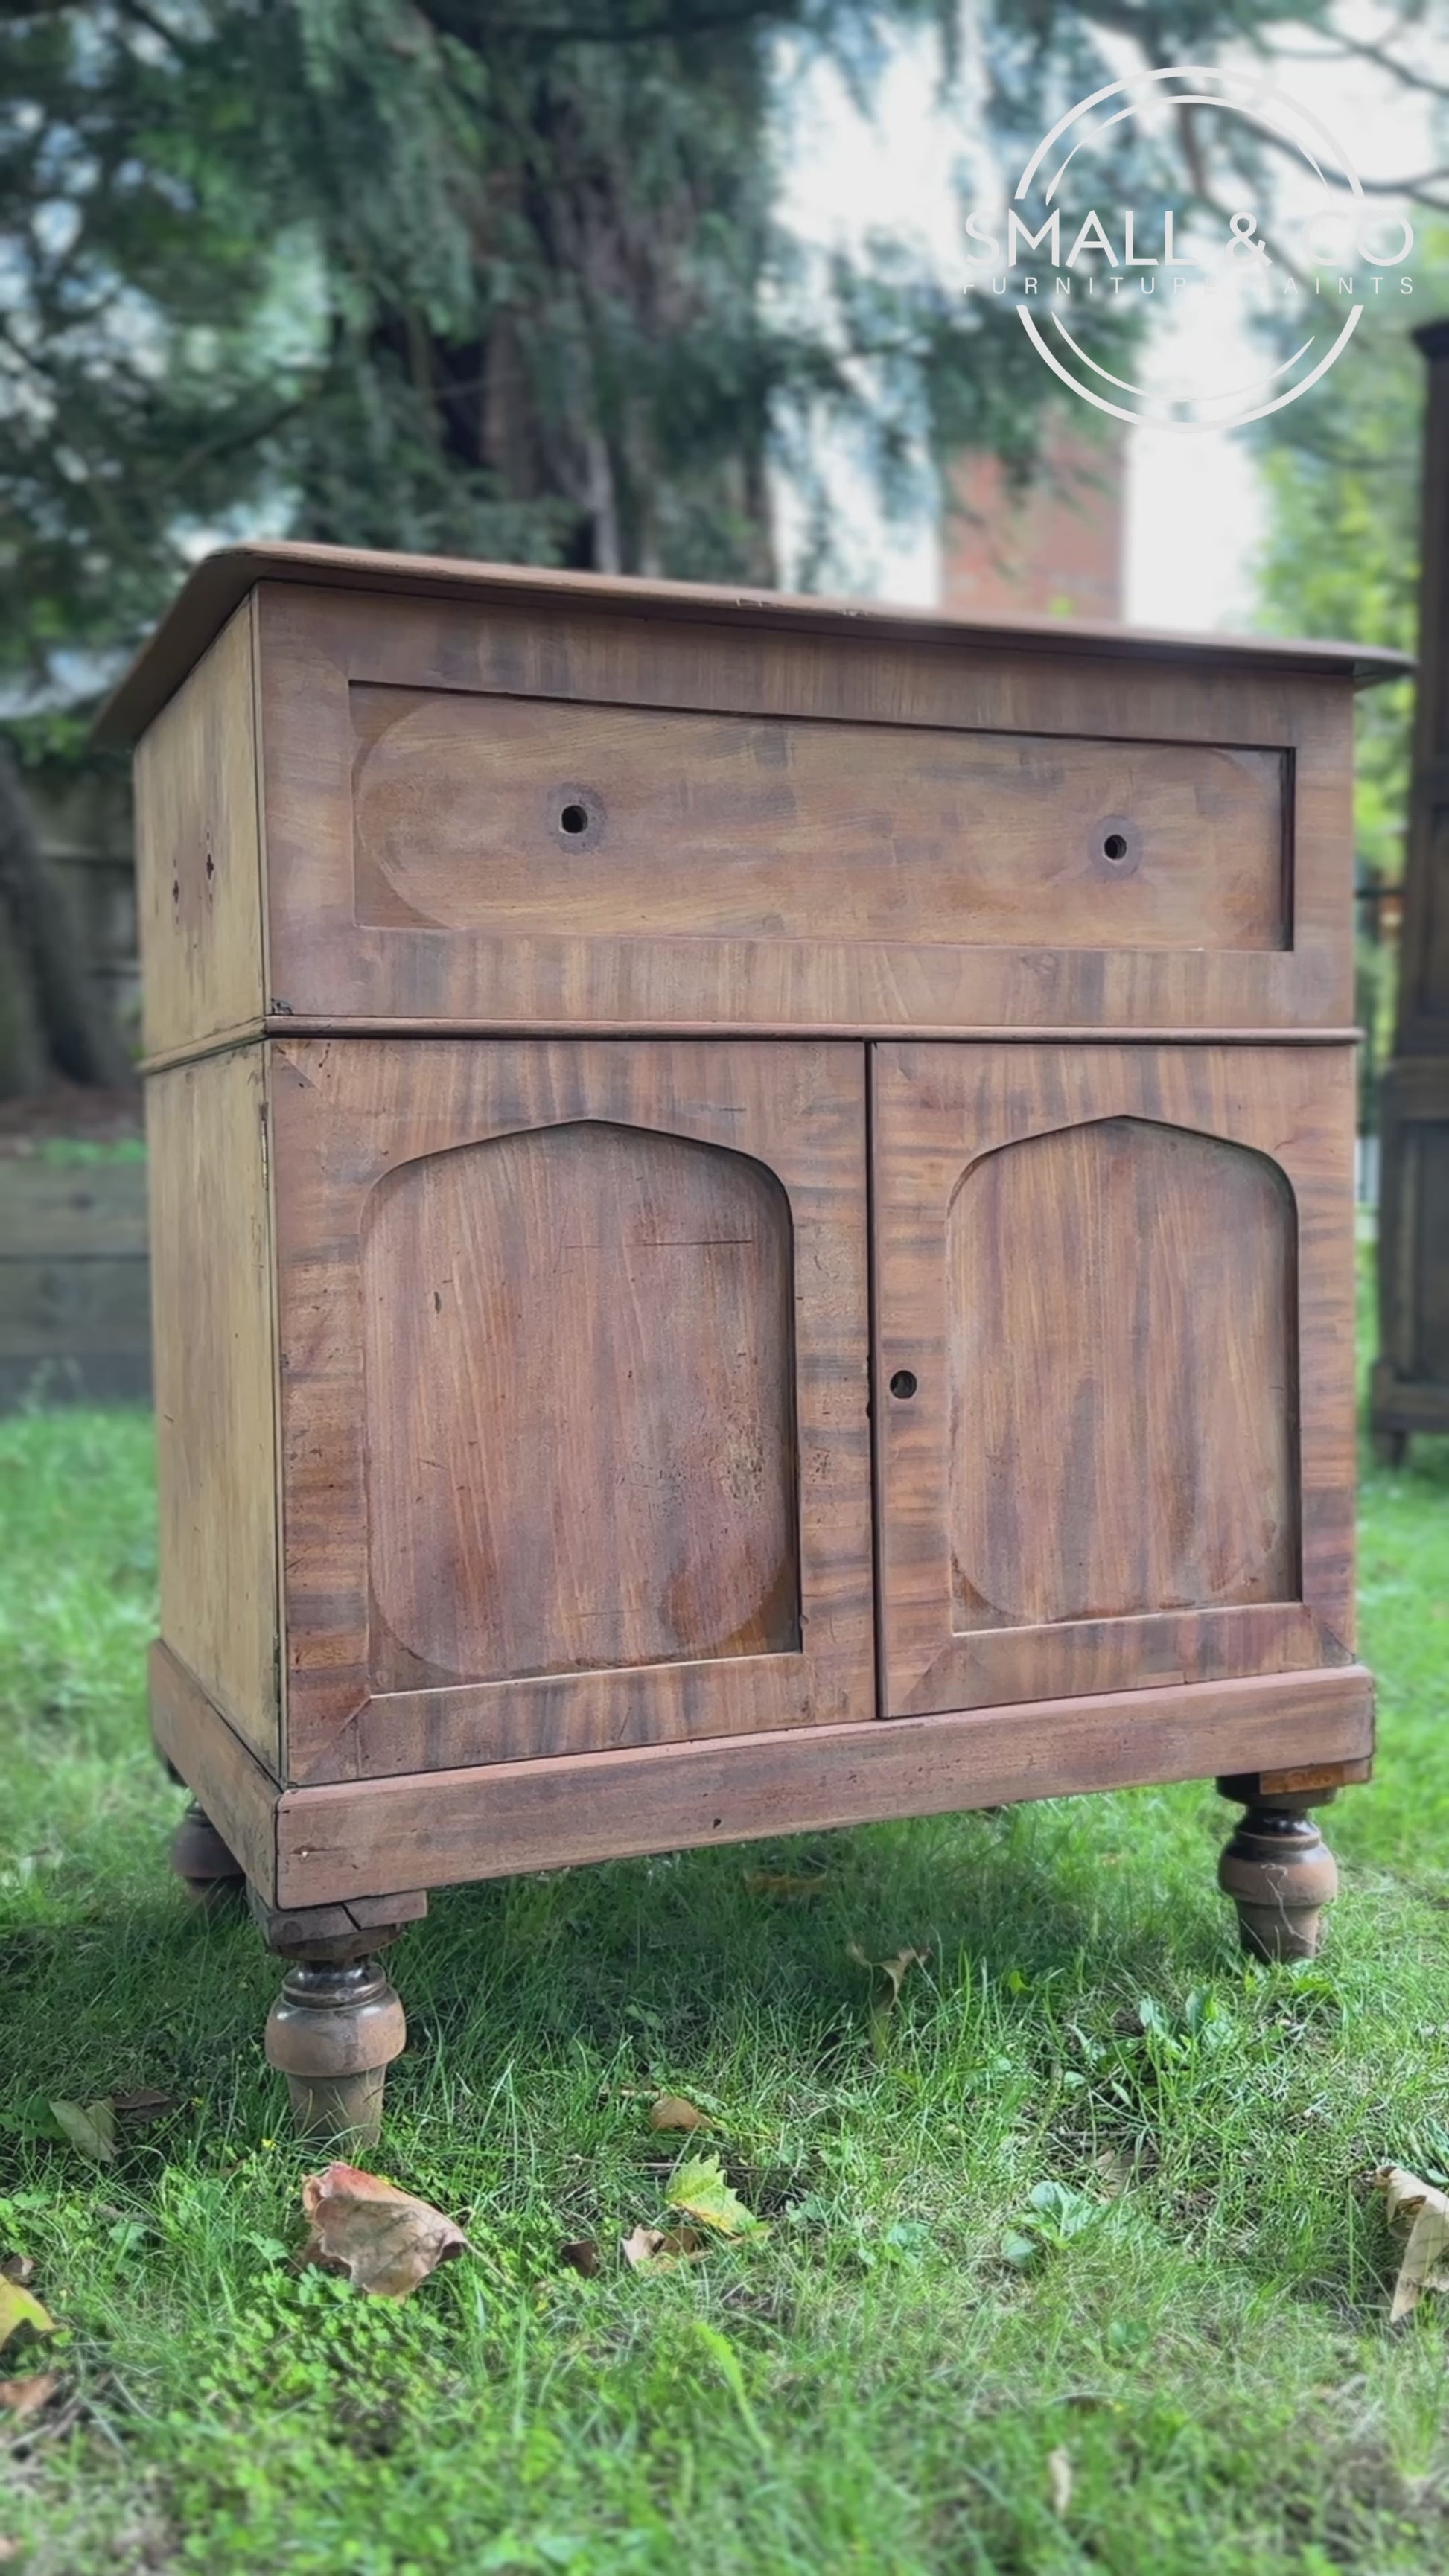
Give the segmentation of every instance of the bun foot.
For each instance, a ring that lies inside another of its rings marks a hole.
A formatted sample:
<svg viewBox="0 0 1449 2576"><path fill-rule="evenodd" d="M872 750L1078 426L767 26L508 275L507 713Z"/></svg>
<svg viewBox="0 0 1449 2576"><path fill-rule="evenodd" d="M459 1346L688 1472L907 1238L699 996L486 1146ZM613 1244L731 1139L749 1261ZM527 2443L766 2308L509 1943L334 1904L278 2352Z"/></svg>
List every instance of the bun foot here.
<svg viewBox="0 0 1449 2576"><path fill-rule="evenodd" d="M1336 1864L1312 1817L1301 1802L1266 1800L1251 1804L1224 1849L1219 1866L1219 1885L1236 1905L1243 1948L1251 1955L1268 1962L1312 1959L1319 1953L1324 1927L1324 1912L1338 1891Z"/></svg>
<svg viewBox="0 0 1449 2576"><path fill-rule="evenodd" d="M200 1805L194 1799L182 1816L173 1836L170 1851L171 1866L194 1904L209 1908L240 1892L245 1883L242 1868Z"/></svg>

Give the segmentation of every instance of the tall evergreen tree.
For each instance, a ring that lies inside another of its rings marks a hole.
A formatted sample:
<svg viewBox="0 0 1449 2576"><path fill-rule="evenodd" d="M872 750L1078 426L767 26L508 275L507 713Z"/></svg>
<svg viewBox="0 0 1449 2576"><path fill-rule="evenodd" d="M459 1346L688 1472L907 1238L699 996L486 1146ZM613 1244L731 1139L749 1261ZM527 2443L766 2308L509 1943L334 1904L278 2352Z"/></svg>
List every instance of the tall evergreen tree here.
<svg viewBox="0 0 1449 2576"><path fill-rule="evenodd" d="M329 539L702 577L773 578L770 469L784 460L806 475L820 425L848 424L889 487L914 452L976 442L1024 459L1048 381L1009 314L883 252L808 275L779 222L782 46L797 66L828 54L866 95L895 33L936 18L948 70L955 17L946 0L51 0L0 15L0 222L14 246L0 278L0 668L79 693L93 668L75 655L119 648L149 622L196 543L246 522ZM1131 30L1158 60L1242 33L1249 0L984 2L976 34L989 118L1008 146L1039 132L1047 108L1101 76L1100 35Z"/></svg>
<svg viewBox="0 0 1449 2576"><path fill-rule="evenodd" d="M974 444L1029 464L1048 379L1003 300L960 296L897 249L810 265L778 219L786 123L782 66L829 57L865 97L900 30L935 23L946 77L957 32L954 0L20 0L0 19L0 524L0 683L33 713L12 732L25 749L74 747L87 700L154 617L198 547L246 527L355 543L759 583L775 579L771 478L783 465L809 490L824 427L852 434L886 492L902 492L916 458ZM1008 155L1103 75L1102 41L1132 35L1148 60L1197 59L1254 31L1253 0L980 0L971 25L987 120ZM827 497L816 481L814 524L829 538Z"/></svg>

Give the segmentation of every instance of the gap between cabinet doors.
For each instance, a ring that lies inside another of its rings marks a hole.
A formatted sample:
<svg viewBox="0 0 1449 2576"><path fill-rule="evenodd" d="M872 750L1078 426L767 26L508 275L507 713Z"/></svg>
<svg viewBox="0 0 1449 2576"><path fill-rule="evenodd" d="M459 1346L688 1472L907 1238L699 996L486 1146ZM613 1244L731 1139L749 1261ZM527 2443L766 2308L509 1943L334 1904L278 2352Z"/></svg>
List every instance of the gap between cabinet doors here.
<svg viewBox="0 0 1449 2576"><path fill-rule="evenodd" d="M1042 1044L931 1040L873 1042L868 1067L878 1714L895 1718L1333 1667L1353 1662L1353 1049L1156 1043Z"/></svg>

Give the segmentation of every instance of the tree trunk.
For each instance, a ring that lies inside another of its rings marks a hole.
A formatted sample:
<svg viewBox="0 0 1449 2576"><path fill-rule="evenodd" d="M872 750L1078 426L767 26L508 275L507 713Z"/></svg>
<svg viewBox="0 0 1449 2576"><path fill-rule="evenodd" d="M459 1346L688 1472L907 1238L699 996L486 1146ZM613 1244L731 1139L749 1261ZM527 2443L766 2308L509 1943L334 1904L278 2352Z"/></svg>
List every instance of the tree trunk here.
<svg viewBox="0 0 1449 2576"><path fill-rule="evenodd" d="M10 746L0 738L0 903L8 953L0 983L0 1087L13 1092L56 1077L89 1087L120 1088L134 1079L134 1071L103 998L88 973L67 895L46 861Z"/></svg>

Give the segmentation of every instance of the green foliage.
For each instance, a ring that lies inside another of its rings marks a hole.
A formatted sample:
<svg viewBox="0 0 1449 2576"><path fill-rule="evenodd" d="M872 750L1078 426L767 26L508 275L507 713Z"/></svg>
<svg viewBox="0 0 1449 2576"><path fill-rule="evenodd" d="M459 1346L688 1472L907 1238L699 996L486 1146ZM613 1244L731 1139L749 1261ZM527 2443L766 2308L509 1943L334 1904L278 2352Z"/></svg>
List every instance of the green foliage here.
<svg viewBox="0 0 1449 2576"><path fill-rule="evenodd" d="M385 2169L466 2224L475 2252L396 2305L290 2266L305 2170L257 2040L277 1976L245 1918L197 1919L166 1875L165 1839L178 1805L144 1743L143 1650L155 1620L149 1424L142 1415L65 1413L0 1422L0 1968L6 1992L5 2107L157 2087L178 2106L96 2168L33 2119L0 2131L0 2243L36 2258L32 2292L63 2331L12 2364L58 2369L73 2397L33 2424L0 2473L0 2534L24 2540L29 2576L253 2575L450 2576L459 2568L706 2576L1108 2570L1108 2576L1437 2576L1449 2545L1449 2320L1436 2297L1404 2333L1384 2323L1396 2251L1362 2173L1382 2155L1444 2171L1449 2044L1442 1988L1449 1784L1442 1758L1444 1641L1449 1610L1449 1454L1423 1442L1413 1472L1366 1472L1361 1537L1365 1652L1380 1674L1380 1777L1331 1813L1344 1886L1321 1963L1263 1972L1240 1960L1212 1869L1230 1814L1202 1784L816 1837L744 1857L824 1880L808 1906L750 1894L738 1850L664 1857L442 1894L397 1954L414 2040L391 2076ZM662 2089L710 2101L721 2170L761 2227L670 2267L627 2271L613 2247L660 2206L660 2143L646 2108ZM907 1979L880 2055L851 1943L878 1959L929 1942L932 1973ZM595 2279L559 2267L559 2242L588 2236L605 2252ZM1050 2454L1069 2460L1071 2499L1054 2507Z"/></svg>
<svg viewBox="0 0 1449 2576"><path fill-rule="evenodd" d="M240 530L704 578L773 580L771 477L787 467L803 488L810 531L804 578L828 573L835 533L819 462L825 432L853 444L892 507L909 508L931 492L930 464L965 442L997 448L1019 472L1031 465L1051 384L1004 301L956 294L898 246L873 244L853 258L806 259L778 217L794 81L828 55L866 101L890 42L912 26L938 28L944 79L953 77L957 13L942 0L569 0L545 9L496 0L102 0L0 13L0 220L11 246L0 274L0 678L34 687L49 751L76 749L55 708L93 695L116 655L146 629L197 549ZM1115 0L1047 0L1027 13L993 0L973 22L987 121L1006 159L1103 73L1103 38L1123 30ZM1170 0L1153 15L1151 47L1194 61L1253 25L1242 0ZM1105 354L1121 320L1097 322Z"/></svg>
<svg viewBox="0 0 1449 2576"><path fill-rule="evenodd" d="M1276 415L1261 434L1270 526L1258 576L1263 622L1279 632L1344 638L1410 652L1416 650L1425 366L1409 332L1432 309L1449 263L1449 233L1432 224L1420 234L1414 262L1420 297L1368 304L1349 349L1317 396ZM1409 679L1360 693L1355 712L1355 843L1360 881L1394 886L1403 879L1415 686ZM1368 920L1357 949L1356 1014L1371 1039L1362 1060L1364 1126L1375 1125L1374 1069L1391 1051L1397 951Z"/></svg>
<svg viewBox="0 0 1449 2576"><path fill-rule="evenodd" d="M728 2181L718 2156L684 2158L673 2174L664 2195L668 2207L696 2219L725 2235L743 2235L759 2225Z"/></svg>
<svg viewBox="0 0 1449 2576"><path fill-rule="evenodd" d="M1318 399L1292 406L1266 426L1263 462L1270 521L1259 576L1264 621L1277 631L1340 637L1410 652L1416 648L1421 445L1425 368L1409 329L1426 314L1396 299L1367 307L1354 340ZM1405 682L1363 693L1358 708L1355 826L1359 855L1372 874L1394 881L1400 876L1407 802L1412 683ZM1429 283L1449 261L1449 235L1431 230L1415 252L1422 283Z"/></svg>

